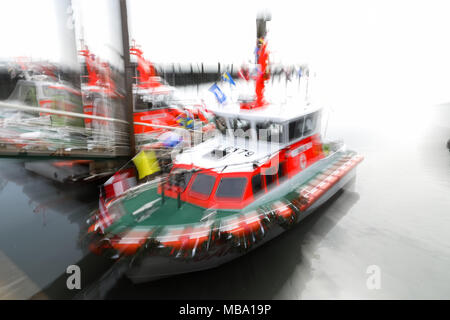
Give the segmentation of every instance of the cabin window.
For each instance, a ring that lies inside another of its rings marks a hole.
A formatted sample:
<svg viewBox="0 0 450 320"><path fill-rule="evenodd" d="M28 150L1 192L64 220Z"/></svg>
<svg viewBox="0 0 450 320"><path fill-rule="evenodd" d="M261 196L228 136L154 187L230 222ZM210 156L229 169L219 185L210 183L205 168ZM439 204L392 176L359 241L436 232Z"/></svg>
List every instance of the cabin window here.
<svg viewBox="0 0 450 320"><path fill-rule="evenodd" d="M169 106L169 96L161 94L159 95L147 95L137 94L135 100L135 111L144 111L157 109L166 108Z"/></svg>
<svg viewBox="0 0 450 320"><path fill-rule="evenodd" d="M252 190L254 195L255 195L261 191L262 191L262 177L259 173L254 176L253 176L251 180L252 186Z"/></svg>
<svg viewBox="0 0 450 320"><path fill-rule="evenodd" d="M169 103L168 99L163 99L165 100L157 101L153 102L153 108L165 108L169 107Z"/></svg>
<svg viewBox="0 0 450 320"><path fill-rule="evenodd" d="M26 87L23 88L24 95L23 93L24 100L24 104L31 106L36 106L38 105L37 101L36 92L36 87L32 86L28 86Z"/></svg>
<svg viewBox="0 0 450 320"><path fill-rule="evenodd" d="M285 176L284 166L285 162L280 162L278 166L278 175L279 179L280 179Z"/></svg>
<svg viewBox="0 0 450 320"><path fill-rule="evenodd" d="M215 176L199 173L195 178L195 179L191 187L191 191L192 191L200 195L201 195L202 198L207 199L211 193L215 183Z"/></svg>
<svg viewBox="0 0 450 320"><path fill-rule="evenodd" d="M271 186L276 180L276 173L274 174L267 174L265 175L266 181L266 186L268 189L270 185Z"/></svg>
<svg viewBox="0 0 450 320"><path fill-rule="evenodd" d="M284 137L283 126L279 124L270 122L266 122L262 123L257 123L256 126L258 140L262 140L263 141L279 143L284 141Z"/></svg>
<svg viewBox="0 0 450 320"><path fill-rule="evenodd" d="M247 120L245 120L237 118L238 119L233 119L232 126L233 124L233 129L238 130L236 129L241 129L245 131L249 129L250 129L250 122Z"/></svg>
<svg viewBox="0 0 450 320"><path fill-rule="evenodd" d="M81 106L82 104L81 96L67 90L65 90L61 88L56 88L47 86L43 86L42 88L44 96L54 100L58 99L58 98L66 102L71 103L77 106ZM70 110L68 111L72 111L74 110Z"/></svg>
<svg viewBox="0 0 450 320"><path fill-rule="evenodd" d="M301 118L289 123L289 141L292 141L298 139L302 137L303 126L304 122L304 118L303 117Z"/></svg>
<svg viewBox="0 0 450 320"><path fill-rule="evenodd" d="M234 132L233 132L236 137L246 138L250 138L251 134L251 126L250 121L241 119L237 118L239 119L236 119L232 120L232 125Z"/></svg>
<svg viewBox="0 0 450 320"><path fill-rule="evenodd" d="M151 107L153 106L152 102L146 102L144 101L142 96L140 95L136 95L135 102L135 111L146 111L153 108Z"/></svg>
<svg viewBox="0 0 450 320"><path fill-rule="evenodd" d="M247 184L247 179L243 177L222 178L217 189L216 193L216 197L221 198L236 198L241 199L244 191Z"/></svg>
<svg viewBox="0 0 450 320"><path fill-rule="evenodd" d="M222 117L216 117L215 120L216 128L223 134L225 134L227 129L227 123L226 118Z"/></svg>
<svg viewBox="0 0 450 320"><path fill-rule="evenodd" d="M316 112L306 116L305 121L303 135L307 136L308 135L312 134L315 131L318 118L318 112Z"/></svg>

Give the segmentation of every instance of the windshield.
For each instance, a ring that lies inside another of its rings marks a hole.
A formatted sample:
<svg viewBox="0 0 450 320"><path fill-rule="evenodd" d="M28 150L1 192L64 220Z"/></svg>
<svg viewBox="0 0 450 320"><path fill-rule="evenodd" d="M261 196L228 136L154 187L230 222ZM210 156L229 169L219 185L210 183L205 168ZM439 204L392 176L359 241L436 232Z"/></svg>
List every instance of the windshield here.
<svg viewBox="0 0 450 320"><path fill-rule="evenodd" d="M302 136L304 122L304 118L303 117L301 118L296 120L289 123L289 140L292 141L301 138Z"/></svg>
<svg viewBox="0 0 450 320"><path fill-rule="evenodd" d="M195 193L193 196L198 198L205 199L209 198L210 195L215 183L215 177L211 175L199 173L195 178L195 179L190 189Z"/></svg>
<svg viewBox="0 0 450 320"><path fill-rule="evenodd" d="M43 86L42 88L44 96L51 101L51 105L44 105L43 107L57 110L77 113L82 114L83 112L82 99L81 94L77 95L76 93L69 90L61 87ZM82 127L84 126L84 122L83 118L79 117L75 117L52 114L51 117L53 125L62 126L71 126Z"/></svg>
<svg viewBox="0 0 450 320"><path fill-rule="evenodd" d="M216 198L230 198L241 199L243 195L247 183L247 179L244 177L232 177L228 178L222 178L216 192Z"/></svg>
<svg viewBox="0 0 450 320"><path fill-rule="evenodd" d="M306 116L305 121L303 135L306 136L311 134L316 131L317 125L318 124L319 112L315 112Z"/></svg>
<svg viewBox="0 0 450 320"><path fill-rule="evenodd" d="M263 123L258 123L256 124L256 128L258 139L259 140L270 142L280 143L284 141L284 137L285 133L284 134L283 126L280 124L269 122L265 122Z"/></svg>
<svg viewBox="0 0 450 320"><path fill-rule="evenodd" d="M231 121L232 129L236 130L240 129L244 131L246 131L250 129L251 125L250 126L250 121L242 119L237 118L232 120Z"/></svg>
<svg viewBox="0 0 450 320"><path fill-rule="evenodd" d="M232 126L234 136L249 139L251 136L251 125L250 121L237 118L230 121Z"/></svg>
<svg viewBox="0 0 450 320"><path fill-rule="evenodd" d="M37 94L36 87L34 84L28 83L18 82L14 90L8 99L11 100L15 100L25 104L26 105L36 107L38 106L38 99Z"/></svg>
<svg viewBox="0 0 450 320"><path fill-rule="evenodd" d="M170 95L164 94L136 94L135 97L135 105L134 107L136 111L144 111L156 109L167 108L171 102L171 98Z"/></svg>
<svg viewBox="0 0 450 320"><path fill-rule="evenodd" d="M50 98L54 99L58 98L65 101L79 106L82 104L81 99L81 95L78 95L62 88L57 88L46 86L42 86L43 90L44 96Z"/></svg>

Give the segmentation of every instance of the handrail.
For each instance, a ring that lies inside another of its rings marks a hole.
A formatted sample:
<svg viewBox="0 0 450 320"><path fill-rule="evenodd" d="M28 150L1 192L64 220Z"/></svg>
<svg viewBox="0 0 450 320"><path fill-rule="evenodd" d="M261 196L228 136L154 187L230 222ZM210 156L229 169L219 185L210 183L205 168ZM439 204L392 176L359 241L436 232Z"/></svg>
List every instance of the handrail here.
<svg viewBox="0 0 450 320"><path fill-rule="evenodd" d="M28 111L43 112L52 114L63 115L74 117L91 119L122 123L129 125L129 123L124 120L106 117L92 115L88 115L74 112L63 111L59 110L55 110L47 108L35 107L3 102L4 101L0 102L0 107L6 108L10 108Z"/></svg>
<svg viewBox="0 0 450 320"><path fill-rule="evenodd" d="M80 113L71 112L38 107L34 107L16 104L4 102L0 102L0 107L6 108L10 108L28 111L43 112L52 114L69 116L74 117L90 119L107 121L121 123L129 125L129 122L124 120L106 117L92 115L88 115ZM160 125L151 124L143 122L133 122L133 124L138 125L165 129L172 130L180 129L180 127L175 127ZM184 129L186 130L199 133L203 133L201 131L191 129Z"/></svg>

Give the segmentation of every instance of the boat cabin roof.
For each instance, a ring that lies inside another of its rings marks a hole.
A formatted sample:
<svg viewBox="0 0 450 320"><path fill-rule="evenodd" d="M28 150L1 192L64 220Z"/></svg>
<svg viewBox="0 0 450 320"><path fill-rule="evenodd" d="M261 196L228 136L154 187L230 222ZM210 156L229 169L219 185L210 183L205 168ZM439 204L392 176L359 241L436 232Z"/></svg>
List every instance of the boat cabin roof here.
<svg viewBox="0 0 450 320"><path fill-rule="evenodd" d="M282 148L282 145L278 143L270 143L261 141L257 144L244 138L238 137L234 139L230 137L222 136L217 136L178 155L174 164L191 165L198 168L211 169L212 171L224 173L229 172L246 172L254 170L254 164L259 166L268 161L271 156Z"/></svg>
<svg viewBox="0 0 450 320"><path fill-rule="evenodd" d="M228 119L224 127L226 127L222 134L216 132L216 136L178 155L173 164L179 164L190 165L197 168L210 169L217 172L246 172L255 170L255 165L258 167L266 163L281 150L290 148L302 142L307 143L307 138L320 133L320 109L315 109L311 109L306 114L299 113L294 117L288 119L284 119L278 123L274 121L267 121L267 117L262 119L266 121L254 121L251 127L251 120L233 119ZM216 126L220 126L220 119L216 119Z"/></svg>

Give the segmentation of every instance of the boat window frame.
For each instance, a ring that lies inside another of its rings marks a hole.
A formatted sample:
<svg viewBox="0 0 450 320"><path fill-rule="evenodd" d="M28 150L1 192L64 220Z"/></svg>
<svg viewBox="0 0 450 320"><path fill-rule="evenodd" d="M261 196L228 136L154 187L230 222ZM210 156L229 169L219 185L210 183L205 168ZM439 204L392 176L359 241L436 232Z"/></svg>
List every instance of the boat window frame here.
<svg viewBox="0 0 450 320"><path fill-rule="evenodd" d="M269 191L273 186L278 184L278 172L277 172L273 174L264 174L264 179L266 190ZM268 181L268 176L270 176L270 184Z"/></svg>
<svg viewBox="0 0 450 320"><path fill-rule="evenodd" d="M287 129L288 135L287 139L288 143L292 143L298 141L299 141L304 138L303 132L305 121L306 115L302 115L302 116L295 118L291 120L287 121ZM299 121L303 119L302 128L300 131L300 135L299 137L291 138L290 126L295 123Z"/></svg>
<svg viewBox="0 0 450 320"><path fill-rule="evenodd" d="M19 101L20 101L25 105L35 107L39 107L38 90L36 84L29 82L28 83L24 83L22 87L20 89L20 97ZM32 104L28 104L27 101L30 92L35 95L31 98L34 100Z"/></svg>
<svg viewBox="0 0 450 320"><path fill-rule="evenodd" d="M284 123L269 120L267 121L254 121L256 135L255 136L256 139L259 143L259 141L267 143L275 143L280 144L285 143L286 139L286 132ZM269 135L270 139L267 140L261 139L260 133L257 131L259 130L258 126L265 125L266 123L268 128L269 127L273 125L277 125L279 127L279 131L281 132L278 136L278 141L273 141L272 139L273 135Z"/></svg>
<svg viewBox="0 0 450 320"><path fill-rule="evenodd" d="M135 113L139 113L167 109L171 107L172 97L171 99L170 95L166 95L161 93L157 94L154 94L155 98L157 96L165 97L161 99L153 98L146 101L139 97L144 97L145 95L143 94L135 93L133 99L133 112ZM147 107L143 108L137 108L138 100L142 100L138 103L143 106L145 105Z"/></svg>
<svg viewBox="0 0 450 320"><path fill-rule="evenodd" d="M277 174L278 180L279 182L284 181L288 174L287 175L286 164L286 160L282 160L284 161L279 161L278 166Z"/></svg>
<svg viewBox="0 0 450 320"><path fill-rule="evenodd" d="M265 192L264 179L262 174L260 173L262 172L258 172L251 177L251 181L252 193L255 198L256 195L260 195L260 194ZM257 183L254 183L257 177L259 177L259 190L256 190L255 185Z"/></svg>
<svg viewBox="0 0 450 320"><path fill-rule="evenodd" d="M197 173L191 177L192 182L190 181L188 189L184 189L188 191L188 195L196 199L204 201L208 200L215 192L215 188L217 181L217 175L216 175L212 173L198 172L200 173ZM194 185L200 175L208 176L213 178L213 182L211 186L210 190L208 194L202 193L195 190L193 190Z"/></svg>
<svg viewBox="0 0 450 320"><path fill-rule="evenodd" d="M214 197L217 201L232 201L243 200L248 186L249 181L248 177L243 175L236 176L232 175L234 176L219 176L217 187L215 188ZM239 197L235 197L223 196L218 195L219 189L224 179L240 179L244 180L244 181L241 193Z"/></svg>
<svg viewBox="0 0 450 320"><path fill-rule="evenodd" d="M229 127L232 131L232 134L235 139L238 138L242 138L246 140L251 140L254 138L253 127L252 125L254 121L243 118L237 117L230 118L232 117L228 118L229 122ZM236 124L238 121L242 121L247 122L248 128L244 129L240 128L236 128ZM243 135L237 134L237 132L243 132Z"/></svg>
<svg viewBox="0 0 450 320"><path fill-rule="evenodd" d="M321 113L317 110L306 115L305 116L304 124L302 133L304 137L308 137L312 135L316 132L318 128L318 125L320 114ZM312 117L313 121L312 127L308 133L305 133L306 127L306 122L308 119L308 117Z"/></svg>
<svg viewBox="0 0 450 320"><path fill-rule="evenodd" d="M286 121L285 124L287 131L288 135L287 133L286 143L290 145L291 145L315 134L320 130L320 122L322 114L321 110L320 109L305 114L301 116L295 118L291 120ZM304 121L302 131L302 137L291 140L289 134L289 124L300 119L300 118L304 118ZM308 116L312 114L317 114L316 118L315 125L314 129L312 130L310 134L306 135L304 133L306 118Z"/></svg>

